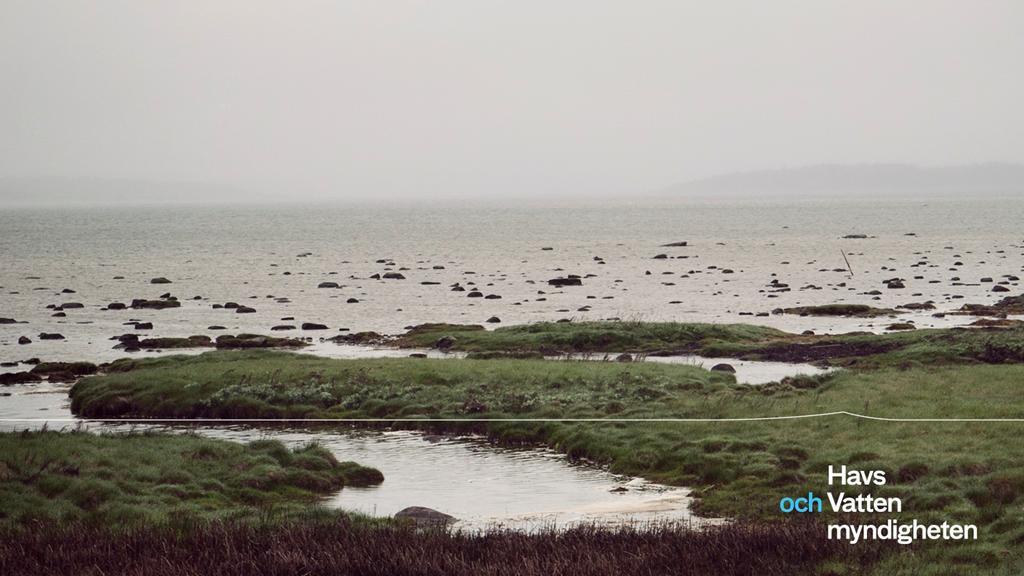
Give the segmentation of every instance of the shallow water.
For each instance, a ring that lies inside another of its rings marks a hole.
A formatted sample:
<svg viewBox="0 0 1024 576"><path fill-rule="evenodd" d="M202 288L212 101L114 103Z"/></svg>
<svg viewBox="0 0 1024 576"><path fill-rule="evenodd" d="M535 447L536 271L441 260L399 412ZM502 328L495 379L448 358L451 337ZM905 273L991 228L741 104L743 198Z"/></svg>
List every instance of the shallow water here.
<svg viewBox="0 0 1024 576"><path fill-rule="evenodd" d="M153 322L154 328L139 334L158 336L252 332L269 334L272 325L317 322L330 326L326 332L275 332L321 338L345 329L395 333L420 322L482 323L493 315L506 324L563 319L626 319L756 323L794 331L883 330L893 319L828 319L783 315L751 316L778 308L844 302L889 307L932 299L940 312L968 303L992 303L1000 297L983 278L1006 281L1011 294L1020 294L1019 283L1002 277L1021 274L1024 200L993 201L808 202L788 205L697 203L578 205L557 207L491 206L201 208L158 208L0 211L0 315L28 323L0 326L0 361L28 358L105 361L124 355L112 349L111 336L132 331L131 319ZM167 291L183 301L180 309L103 311L105 304L159 296ZM899 315L924 327L968 323L972 317L933 318L930 311ZM569 274L585 275L583 287L552 288L545 281ZM457 282L502 299L471 298L448 287ZM86 307L66 311L67 318L55 318L46 306L78 301ZM211 308L228 300L255 307L254 315ZM373 280L370 275L399 270L406 280ZM62 332L67 341L38 341L39 332ZM903 277L907 289L888 290L882 280ZM772 292L772 279L790 285L790 292ZM151 285L150 278L167 276L173 284ZM322 281L338 282L341 289L317 289ZM662 243L689 241L686 248L666 248ZM25 347L15 344L22 334L35 340ZM873 236L866 239L842 239L855 232ZM855 274L845 271L844 251ZM207 329L212 324L225 326L223 333Z"/></svg>
<svg viewBox="0 0 1024 576"><path fill-rule="evenodd" d="M94 421L73 421L66 393L68 385L40 384L8 386L0 391L11 395L0 397L0 430L75 428L80 425L93 432L156 428L174 431L192 431L206 436L242 442L271 437L293 446L315 441L330 449L339 460L350 460L380 469L386 478L382 485L366 488L347 488L325 501L326 505L376 516L389 516L408 506L427 506L458 517L456 527L468 530L502 527L523 530L570 526L576 523L615 525L673 522L697 525L716 521L693 517L688 509L691 502L688 489L663 486L630 477L614 475L593 466L573 464L554 452L538 449L502 449L475 437L449 438L408 431L363 431L346 428L312 430L277 427L108 424ZM625 488L626 492L610 492L617 488Z"/></svg>
<svg viewBox="0 0 1024 576"><path fill-rule="evenodd" d="M661 356L636 355L634 361L645 361L670 364L681 364L709 369L717 364L725 363L733 366L737 383L744 384L757 385L780 381L784 378L803 375L812 376L826 373L830 371L812 364L757 361L748 361L726 358L707 358L693 355ZM457 352L444 352L434 349L401 349L367 346L340 345L324 342L315 345L303 350L304 353L327 357L348 359L369 358L395 358L408 357L411 353L423 354L430 358L464 358L466 354ZM548 357L548 361L613 361L619 355L616 353Z"/></svg>

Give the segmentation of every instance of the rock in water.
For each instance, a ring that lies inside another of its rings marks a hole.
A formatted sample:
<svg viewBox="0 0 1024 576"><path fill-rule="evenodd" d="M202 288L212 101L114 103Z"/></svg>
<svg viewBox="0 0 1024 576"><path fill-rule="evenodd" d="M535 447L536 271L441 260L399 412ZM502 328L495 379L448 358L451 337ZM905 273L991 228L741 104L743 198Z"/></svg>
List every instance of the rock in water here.
<svg viewBox="0 0 1024 576"><path fill-rule="evenodd" d="M443 527L457 520L452 516L427 507L412 506L401 510L393 515L396 519L401 518L408 519L415 523L418 527Z"/></svg>
<svg viewBox="0 0 1024 576"><path fill-rule="evenodd" d="M734 373L736 372L735 368L731 365L726 363L715 364L711 369L711 371L730 373Z"/></svg>
<svg viewBox="0 0 1024 576"><path fill-rule="evenodd" d="M915 330L916 326L911 323L895 323L886 327L886 330L893 331L904 331Z"/></svg>
<svg viewBox="0 0 1024 576"><path fill-rule="evenodd" d="M455 337L448 336L444 336L435 341L434 347L441 350L446 350L451 348L455 345L456 341Z"/></svg>
<svg viewBox="0 0 1024 576"><path fill-rule="evenodd" d="M159 309L176 308L181 306L180 302L176 299L158 300L137 299L133 299L130 307L133 309Z"/></svg>
<svg viewBox="0 0 1024 576"><path fill-rule="evenodd" d="M155 277L157 278L152 278L150 281L151 284L168 284L172 283L170 280L164 277Z"/></svg>

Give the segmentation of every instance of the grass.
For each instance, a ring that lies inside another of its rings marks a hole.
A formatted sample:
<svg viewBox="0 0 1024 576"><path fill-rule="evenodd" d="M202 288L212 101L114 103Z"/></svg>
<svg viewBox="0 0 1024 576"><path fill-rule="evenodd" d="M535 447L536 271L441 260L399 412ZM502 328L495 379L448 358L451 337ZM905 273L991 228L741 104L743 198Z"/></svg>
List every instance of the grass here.
<svg viewBox="0 0 1024 576"><path fill-rule="evenodd" d="M788 336L784 332L770 328L740 324L707 324L598 321L600 322L546 322L505 327L490 331L471 325L429 324L414 328L393 343L403 347L432 347L442 337L451 337L454 341L451 349L472 352L500 351L511 352L533 351L548 354L599 352L621 352L696 351L708 345L719 342L757 342Z"/></svg>
<svg viewBox="0 0 1024 576"><path fill-rule="evenodd" d="M647 404L654 405L686 388L709 391L738 387L732 375L709 372L696 367L648 363L624 364L514 360L462 360L400 359L335 360L279 352L251 351L243 352L212 352L196 356L135 360L112 366L109 374L80 381L71 389L72 411L87 417L117 417L302 418L329 415L340 417L386 417L460 415L478 416L517 415L595 417Z"/></svg>
<svg viewBox="0 0 1024 576"><path fill-rule="evenodd" d="M489 331L476 326L438 324L416 327L392 343L404 347L432 347L441 338L451 338L449 350L464 351L476 354L539 353L554 355L569 353L688 353L711 357L735 357L744 359L798 362L816 362L837 366L868 368L903 367L918 365L981 363L1024 363L1024 327L1001 328L943 329L918 330L889 334L852 333L837 335L796 335L765 327L739 324L724 325L710 324L618 322L575 322L549 322L507 327Z"/></svg>
<svg viewBox="0 0 1024 576"><path fill-rule="evenodd" d="M266 524L205 523L180 532L161 527L143 527L117 533L94 526L52 526L32 532L0 533L0 573L45 576L65 573L146 576L176 576L182 574L209 574L247 576L297 574L403 576L407 575L572 576L620 574L733 575L785 576L817 573L817 567L827 562L855 567L874 563L886 549L878 545L850 546L826 538L820 526L808 523L731 525L698 532L673 529L608 531L594 528L579 528L563 532L535 533L497 532L483 535L416 530L399 525L369 526L343 518ZM855 568L842 574L863 573Z"/></svg>
<svg viewBox="0 0 1024 576"><path fill-rule="evenodd" d="M1024 417L1024 364L926 366L900 369L887 362L869 371L847 370L825 377L793 379L764 387L737 386L729 375L714 374L691 366L530 360L441 360L419 359L335 360L268 352L214 353L197 356L134 361L129 372L88 377L71 389L74 411L88 416L261 416L414 418L420 416L468 418L630 417L731 418L845 411L892 417ZM845 417L778 422L710 423L571 423L489 422L430 424L437 431L481 432L502 443L543 443L574 457L603 464L613 471L696 488L702 514L778 521L777 503L780 497L826 491L826 466L846 464L867 470L885 470L890 482L873 494L903 497L907 518L977 524L982 538L979 542L926 547L912 567L914 574L960 573L973 565L996 573L1011 558L1019 559L1024 543L1024 454L1019 424L868 422ZM893 573L908 573L902 555L882 562ZM903 351L919 346L939 346L939 341L912 339Z"/></svg>
<svg viewBox="0 0 1024 576"><path fill-rule="evenodd" d="M255 518L271 512L286 514L306 511L322 496L347 486L379 483L383 479L378 471L350 462L339 463L328 450L312 444L293 450L274 440L257 441L246 445L188 435L145 433L110 435L49 431L0 434L0 528L17 528L51 522L75 522L111 526L160 523L217 518Z"/></svg>
<svg viewBox="0 0 1024 576"><path fill-rule="evenodd" d="M703 352L709 355L723 355L745 358L797 362L819 362L827 365L865 369L926 367L944 365L1024 363L1024 327L1005 328L973 328L925 329L879 335L864 333L853 333L830 336L792 336L788 338L757 343L725 343L709 345Z"/></svg>

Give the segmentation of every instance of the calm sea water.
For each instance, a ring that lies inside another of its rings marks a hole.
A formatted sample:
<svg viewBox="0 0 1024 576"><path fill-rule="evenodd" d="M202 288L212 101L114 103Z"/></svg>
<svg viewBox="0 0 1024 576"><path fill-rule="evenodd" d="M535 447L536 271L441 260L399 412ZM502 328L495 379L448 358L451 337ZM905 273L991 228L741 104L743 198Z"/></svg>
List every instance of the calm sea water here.
<svg viewBox="0 0 1024 576"><path fill-rule="evenodd" d="M0 361L26 358L108 360L124 354L113 349L109 337L133 330L128 320L153 322L147 336L217 335L206 327L224 325L228 332L268 333L275 324L324 323L329 331L293 333L317 337L337 334L340 329L392 332L423 322L481 323L496 315L503 325L561 319L627 319L758 323L798 331L881 330L894 320L820 319L789 316L749 317L781 307L842 302L890 306L932 300L940 310L953 310L966 302L989 303L1000 298L982 278L1007 281L1012 295L1022 290L1004 276L1020 276L1024 265L1024 200L961 201L809 202L786 204L673 203L669 204L493 205L192 207L43 210L0 210L0 316L28 323L0 326ZM105 304L159 296L168 291L184 303L180 309L104 311ZM905 315L922 327L968 322L964 317L933 318L930 312ZM552 288L545 281L569 274L585 276L583 287ZM501 299L470 298L449 288L455 282ZM257 309L253 315L211 308L229 300ZM59 319L46 306L82 302ZM40 342L40 332L61 332L66 341ZM882 281L902 277L907 288L888 291ZM400 271L405 280L374 280L370 275ZM770 292L773 279L790 286L790 292ZM170 278L171 285L151 285L151 277ZM337 282L341 289L317 289L323 281ZM660 245L687 240L688 247L668 248ZM20 335L33 339L32 345L17 345ZM842 239L848 234L867 234L868 239ZM844 251L855 274L845 271Z"/></svg>

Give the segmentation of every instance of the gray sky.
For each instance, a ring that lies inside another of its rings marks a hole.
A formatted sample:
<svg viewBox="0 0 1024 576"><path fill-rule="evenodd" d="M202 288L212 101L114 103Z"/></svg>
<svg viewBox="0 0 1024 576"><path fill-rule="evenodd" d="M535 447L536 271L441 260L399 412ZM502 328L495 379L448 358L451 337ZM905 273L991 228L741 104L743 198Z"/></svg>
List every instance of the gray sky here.
<svg viewBox="0 0 1024 576"><path fill-rule="evenodd" d="M649 2L436 0L347 2L234 0L120 1L2 0L0 16L0 176L133 179L229 183L339 198L623 192L644 190L723 172L829 162L903 162L938 164L1024 160L1024 3L1017 1L851 1Z"/></svg>

